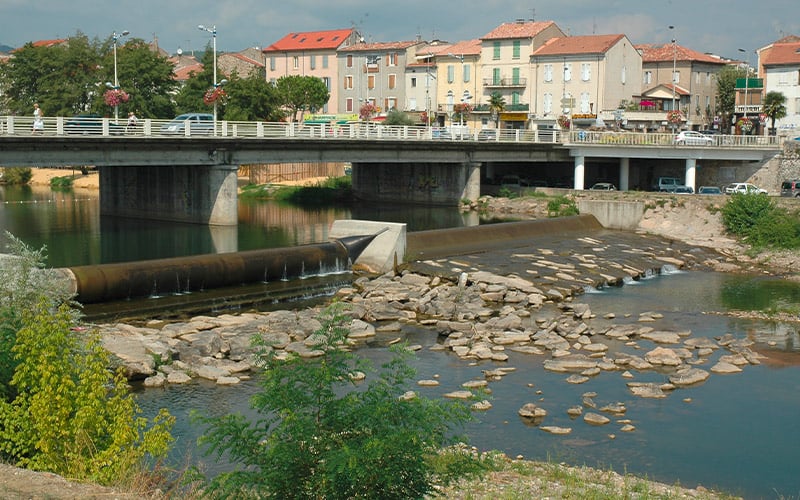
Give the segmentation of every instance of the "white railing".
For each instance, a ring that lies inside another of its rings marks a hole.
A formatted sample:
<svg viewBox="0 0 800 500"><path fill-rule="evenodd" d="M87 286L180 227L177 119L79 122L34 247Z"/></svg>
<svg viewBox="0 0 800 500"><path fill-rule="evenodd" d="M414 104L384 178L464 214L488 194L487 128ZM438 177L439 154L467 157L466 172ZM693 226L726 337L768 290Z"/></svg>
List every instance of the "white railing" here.
<svg viewBox="0 0 800 500"><path fill-rule="evenodd" d="M117 122L110 118L83 118L45 117L43 130L33 131L33 117L1 116L0 121L0 136L30 136L34 135L74 137L85 136L113 137L217 137L267 139L315 139L348 140L462 141L616 145L620 146L673 147L779 147L786 138L779 136L755 136L711 135L710 140L694 144L678 144L674 133L652 133L578 130L569 132L553 129L531 130L507 129L485 129L475 130L462 126L451 127L395 126L372 122L315 124L272 122L217 121L215 130L213 121L193 122L176 122L172 120L140 119L135 126L128 126L125 118Z"/></svg>

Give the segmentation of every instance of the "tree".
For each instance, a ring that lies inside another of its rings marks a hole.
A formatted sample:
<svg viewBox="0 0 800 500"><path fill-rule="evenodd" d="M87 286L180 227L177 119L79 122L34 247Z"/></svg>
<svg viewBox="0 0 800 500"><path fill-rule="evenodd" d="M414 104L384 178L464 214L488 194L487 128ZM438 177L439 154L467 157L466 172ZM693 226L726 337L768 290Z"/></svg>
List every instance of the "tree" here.
<svg viewBox="0 0 800 500"><path fill-rule="evenodd" d="M279 78L276 83L276 86L281 106L287 110L287 114L291 121L298 121L298 111L300 114L299 121L303 121L303 115L306 111L313 112L322 108L330 100L330 93L324 82L320 78L309 76L290 75Z"/></svg>
<svg viewBox="0 0 800 500"><path fill-rule="evenodd" d="M489 100L489 108L492 115L495 119L495 127L499 129L499 117L500 113L504 111L506 107L506 103L504 97L500 93L495 91L490 95Z"/></svg>
<svg viewBox="0 0 800 500"><path fill-rule="evenodd" d="M279 121L284 117L280 109L277 92L272 84L264 80L263 76L252 75L246 78L240 78L235 74L230 77L230 81L225 87L229 97L225 109L225 118L229 120L248 121Z"/></svg>
<svg viewBox="0 0 800 500"><path fill-rule="evenodd" d="M401 111L395 109L391 109L387 114L384 124L389 125L396 125L401 126L406 125L411 126L417 124L409 115Z"/></svg>
<svg viewBox="0 0 800 500"><path fill-rule="evenodd" d="M470 420L469 409L462 403L416 397L401 397L414 374L408 363L411 352L403 347L396 348L394 357L366 387L355 389L352 375L357 371L370 372L367 363L341 347L347 345L346 317L336 304L321 314L321 326L308 340L313 342L312 349L325 354L314 359L303 359L294 354L282 362L269 347L264 345L259 357L265 369L261 383L262 391L252 398L252 405L262 417L256 422L250 422L240 415L228 415L216 418L198 417L203 423L210 424L209 430L200 440L210 454L225 455L243 468L216 476L207 491L212 498L380 498L387 499L421 498L432 491L435 479L426 459L436 454L443 445L451 441L449 429Z"/></svg>
<svg viewBox="0 0 800 500"><path fill-rule="evenodd" d="M183 84L175 97L176 106L177 106L176 112L179 114L183 113L198 112L209 107L203 102L203 96L213 85L213 50L208 46L200 60L204 68L198 73L192 72L187 80ZM218 106L218 118L224 117L225 106Z"/></svg>
<svg viewBox="0 0 800 500"><path fill-rule="evenodd" d="M717 75L717 112L721 114L723 121L722 125L723 129L728 129L731 125L731 117L735 116L736 82L737 79L746 77L747 73L745 69L736 66L726 65Z"/></svg>
<svg viewBox="0 0 800 500"><path fill-rule="evenodd" d="M771 121L770 133L774 135L775 129L775 124L776 120L783 118L787 116L786 102L786 98L783 93L775 91L770 91L765 96L762 108L764 113Z"/></svg>

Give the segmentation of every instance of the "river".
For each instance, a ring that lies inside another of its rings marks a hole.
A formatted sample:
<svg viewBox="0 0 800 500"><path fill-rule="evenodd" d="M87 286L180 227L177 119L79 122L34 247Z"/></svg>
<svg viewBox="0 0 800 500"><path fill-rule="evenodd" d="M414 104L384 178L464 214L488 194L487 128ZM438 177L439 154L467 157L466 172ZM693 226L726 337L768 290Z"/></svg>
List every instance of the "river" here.
<svg viewBox="0 0 800 500"><path fill-rule="evenodd" d="M738 276L705 272L687 272L662 275L625 286L585 294L580 300L589 304L598 316L613 311L622 323L627 312L635 319L640 311L656 311L665 315L663 321L691 329L696 336L717 337L727 333L757 341L755 348L767 357L760 365L746 366L742 374L714 375L699 386L678 390L665 399L642 399L630 394L619 372L604 373L579 386L565 382L566 375L544 371L541 358L511 353L507 364L517 370L491 385L493 409L475 414L478 420L466 430L472 444L482 449L496 449L533 459L548 459L630 472L669 483L717 488L749 498L788 498L800 496L800 478L795 472L799 443L797 419L800 415L800 336L797 323L779 324L736 318L722 313L732 309L784 306L800 303L800 291L796 285L771 278ZM129 220L108 220L100 217L96 191L55 194L46 189L0 189L3 200L0 225L35 248L47 244L50 265L56 267L302 244L326 240L329 226L336 217L408 222L410 231L478 223L453 209L393 208L362 206L337 209L304 210L262 202L240 203L238 228L218 231L201 226L145 223ZM209 383L136 391L145 414L150 415L163 405L179 418L174 432L178 439L173 456L176 466L197 462L213 472L227 466L202 457L193 443L202 431L188 421L188 410L201 408L216 413L234 411L249 413L248 398L258 389L255 379L235 387L219 387ZM401 333L410 342L422 345L416 364L419 380L439 376L440 387L416 389L430 396L440 395L481 374L492 363L468 363L450 354L429 349L439 340L431 331L410 328ZM595 392L598 406L622 401L636 430L627 434L616 423L598 428L570 418L563 409L574 405L586 392ZM573 428L568 436L553 436L522 422L515 412L528 401L551 409L546 424ZM386 348L374 347L358 351L378 363L387 356ZM664 381L664 374L651 373L647 381Z"/></svg>

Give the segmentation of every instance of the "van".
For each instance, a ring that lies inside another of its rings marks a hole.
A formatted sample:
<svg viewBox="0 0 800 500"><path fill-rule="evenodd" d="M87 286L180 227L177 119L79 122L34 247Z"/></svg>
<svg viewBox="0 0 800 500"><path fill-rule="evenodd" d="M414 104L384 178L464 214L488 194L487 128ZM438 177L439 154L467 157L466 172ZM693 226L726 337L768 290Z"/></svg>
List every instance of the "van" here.
<svg viewBox="0 0 800 500"><path fill-rule="evenodd" d="M800 180L788 180L781 183L781 190L780 197L789 197L800 198Z"/></svg>
<svg viewBox="0 0 800 500"><path fill-rule="evenodd" d="M653 191L664 192L675 192L678 187L683 187L684 185L680 179L673 177L658 177L656 181L653 186Z"/></svg>

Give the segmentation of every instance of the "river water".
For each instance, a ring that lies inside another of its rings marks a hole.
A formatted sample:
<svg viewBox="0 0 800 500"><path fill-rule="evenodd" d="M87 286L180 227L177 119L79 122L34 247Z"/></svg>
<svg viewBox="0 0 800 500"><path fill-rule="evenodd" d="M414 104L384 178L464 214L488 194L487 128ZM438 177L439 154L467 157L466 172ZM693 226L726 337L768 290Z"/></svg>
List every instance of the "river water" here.
<svg viewBox="0 0 800 500"><path fill-rule="evenodd" d="M466 429L471 443L482 449L499 449L509 454L626 471L669 483L714 487L749 498L800 498L800 477L795 472L800 440L797 423L800 412L800 328L797 323L778 324L737 318L716 313L736 309L780 307L800 303L800 287L782 280L704 272L681 272L665 274L620 287L585 294L580 300L589 304L598 316L614 311L618 323L635 321L640 311L656 311L665 315L661 324L691 329L694 336L716 337L727 333L756 341L754 348L766 357L760 365L744 367L744 373L712 376L699 386L677 390L664 399L642 399L630 394L619 372L603 373L578 386L565 382L566 375L544 371L541 357L509 353L511 359L502 365L517 369L491 386L492 410L476 414L477 420ZM240 203L240 226L220 231L193 225L143 223L130 220L108 220L100 217L96 191L55 194L46 189L0 189L0 229L7 230L34 248L47 245L50 265L55 267L295 245L327 240L328 227L337 217L407 222L411 231L478 223L452 209L363 207L305 210L263 202ZM136 392L146 416L165 406L177 417L174 465L197 464L214 473L228 466L201 456L194 443L203 431L188 420L190 409L202 409L217 414L234 411L251 414L247 399L258 390L255 379L234 387L219 387L206 382ZM499 366L493 363L469 363L447 353L429 349L440 340L432 331L408 328L398 335L422 347L415 362L419 379L439 378L440 387L416 389L432 397L457 389L467 380L482 378L482 370ZM586 392L593 392L598 406L622 401L636 430L627 434L616 422L598 428L570 418L564 409L578 405ZM549 409L546 424L574 429L568 436L553 436L518 419L517 410L528 401ZM379 364L389 353L379 342L358 352ZM654 372L636 377L636 381L663 382L668 376Z"/></svg>

